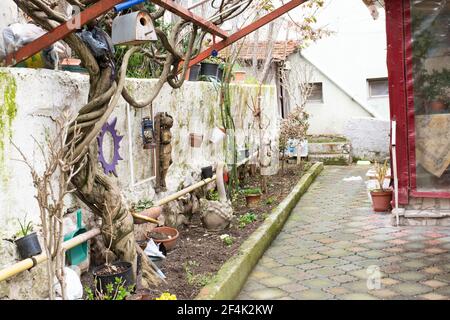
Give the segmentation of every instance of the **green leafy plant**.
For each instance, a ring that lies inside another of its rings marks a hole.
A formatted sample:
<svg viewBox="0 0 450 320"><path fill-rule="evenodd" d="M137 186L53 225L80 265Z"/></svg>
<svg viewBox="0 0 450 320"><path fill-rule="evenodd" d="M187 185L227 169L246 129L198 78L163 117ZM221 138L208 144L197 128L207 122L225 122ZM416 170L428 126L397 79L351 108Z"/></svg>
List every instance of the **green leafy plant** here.
<svg viewBox="0 0 450 320"><path fill-rule="evenodd" d="M234 238L231 236L228 235L226 236L222 239L223 243L227 246L231 246L234 242Z"/></svg>
<svg viewBox="0 0 450 320"><path fill-rule="evenodd" d="M257 216L256 214L252 212L249 212L245 214L240 216L238 221L239 225L240 228L244 228L248 225L252 223L257 220Z"/></svg>
<svg viewBox="0 0 450 320"><path fill-rule="evenodd" d="M436 71L436 70L429 74L428 73L424 74L424 82L423 86L421 90L424 94L424 96L427 102L436 101L443 101L448 100L447 96L447 92L450 81L450 70L446 69L440 71Z"/></svg>
<svg viewBox="0 0 450 320"><path fill-rule="evenodd" d="M241 190L242 194L247 195L258 195L262 194L262 192L261 188L246 188Z"/></svg>
<svg viewBox="0 0 450 320"><path fill-rule="evenodd" d="M120 278L116 277L114 283L109 283L106 287L106 292L102 292L95 289L95 294L90 287L85 287L86 300L123 300L130 295L134 288L134 286L125 286L125 281Z"/></svg>
<svg viewBox="0 0 450 320"><path fill-rule="evenodd" d="M23 220L24 221L19 221L21 220L17 219L19 223L20 227L20 229L17 234L17 237L20 238L24 237L30 234L33 230L33 225L32 221L27 221L26 215Z"/></svg>
<svg viewBox="0 0 450 320"><path fill-rule="evenodd" d="M219 195L217 191L218 190L212 189L210 190L209 190L207 195L207 199L213 201L219 201Z"/></svg>
<svg viewBox="0 0 450 320"><path fill-rule="evenodd" d="M195 274L193 270L192 271L193 266L194 268L199 266L199 263L195 261L190 260L183 264L183 266L186 274L186 279L189 285L197 286L198 287L202 287L206 285L213 279L213 275L209 273L203 274Z"/></svg>
<svg viewBox="0 0 450 320"><path fill-rule="evenodd" d="M386 159L383 164L382 166L380 163L376 162L375 163L376 178L378 182L379 186L379 189L373 191L379 191L384 192L385 190L383 187L383 185L385 178L387 174L388 168L388 164Z"/></svg>
<svg viewBox="0 0 450 320"><path fill-rule="evenodd" d="M269 205L273 204L276 199L274 198L276 197L268 197L270 198L266 199L265 203L268 205Z"/></svg>
<svg viewBox="0 0 450 320"><path fill-rule="evenodd" d="M133 210L136 212L141 212L145 210L153 207L154 205L153 201L148 199L142 199L144 200L140 200L133 206Z"/></svg>

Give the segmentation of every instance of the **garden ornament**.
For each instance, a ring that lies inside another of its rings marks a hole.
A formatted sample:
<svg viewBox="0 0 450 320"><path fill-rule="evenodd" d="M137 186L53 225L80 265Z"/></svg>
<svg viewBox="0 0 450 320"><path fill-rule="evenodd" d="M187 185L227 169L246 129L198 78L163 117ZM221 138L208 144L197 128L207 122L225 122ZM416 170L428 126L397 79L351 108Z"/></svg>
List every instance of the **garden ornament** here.
<svg viewBox="0 0 450 320"><path fill-rule="evenodd" d="M98 144L98 155L99 161L103 167L104 173L108 175L108 174L113 173L117 178L116 168L119 160L123 160L119 153L120 143L124 136L119 136L115 128L117 121L117 117L110 123L106 123L102 128L101 132L97 138ZM105 135L108 131L111 135L113 140L113 145L114 151L111 163L108 162L104 156L103 145Z"/></svg>

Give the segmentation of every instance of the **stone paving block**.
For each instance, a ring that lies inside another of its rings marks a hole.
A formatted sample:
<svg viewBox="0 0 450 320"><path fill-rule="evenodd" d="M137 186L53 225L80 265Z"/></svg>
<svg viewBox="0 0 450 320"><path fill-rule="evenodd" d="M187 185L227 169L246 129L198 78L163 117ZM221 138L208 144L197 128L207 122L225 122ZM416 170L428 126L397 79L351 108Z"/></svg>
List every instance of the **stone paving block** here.
<svg viewBox="0 0 450 320"><path fill-rule="evenodd" d="M265 288L267 289L258 290L249 292L248 294L252 299L259 300L270 300L285 296L287 295L287 293L277 288Z"/></svg>
<svg viewBox="0 0 450 320"><path fill-rule="evenodd" d="M380 289L378 290L371 290L370 293L372 295L382 299L391 299L398 295L398 293L388 289Z"/></svg>
<svg viewBox="0 0 450 320"><path fill-rule="evenodd" d="M319 260L313 262L321 266L336 266L349 263L344 260L339 258L328 258Z"/></svg>
<svg viewBox="0 0 450 320"><path fill-rule="evenodd" d="M339 297L339 299L346 300L377 300L377 298L369 294L359 293L351 293L349 294L343 295Z"/></svg>
<svg viewBox="0 0 450 320"><path fill-rule="evenodd" d="M284 285L283 285L279 288L288 293L292 293L301 291L306 290L309 288L305 286L304 286L298 282L294 283L292 283Z"/></svg>
<svg viewBox="0 0 450 320"><path fill-rule="evenodd" d="M444 282L432 279L433 280L430 280L422 282L422 284L424 284L433 288L439 288L443 286L444 286L448 285Z"/></svg>
<svg viewBox="0 0 450 320"><path fill-rule="evenodd" d="M425 279L429 276L428 275L417 271L407 271L409 272L404 272L392 274L390 276L397 279L405 281L412 281L417 282Z"/></svg>
<svg viewBox="0 0 450 320"><path fill-rule="evenodd" d="M430 274L437 274L444 273L444 270L440 268L433 266L434 267L429 267L422 270L422 271L427 273Z"/></svg>
<svg viewBox="0 0 450 320"><path fill-rule="evenodd" d="M314 278L316 279L311 279L303 281L302 284L303 285L308 287L312 289L319 289L331 287L337 285L337 283L325 278Z"/></svg>
<svg viewBox="0 0 450 320"><path fill-rule="evenodd" d="M315 276L322 277L329 277L337 275L340 275L345 273L345 271L336 268L328 267L325 267L321 268L310 270L308 272L315 275Z"/></svg>
<svg viewBox="0 0 450 320"><path fill-rule="evenodd" d="M399 281L391 278L385 277L384 276L381 280L381 283L383 287L388 286L394 285L399 283Z"/></svg>
<svg viewBox="0 0 450 320"><path fill-rule="evenodd" d="M336 266L337 269L340 269L346 271L351 271L360 269L361 267L357 265L353 264L348 264L344 265Z"/></svg>
<svg viewBox="0 0 450 320"><path fill-rule="evenodd" d="M448 297L443 295L441 295L437 293L429 293L427 294L421 295L418 297L428 300L448 300Z"/></svg>
<svg viewBox="0 0 450 320"><path fill-rule="evenodd" d="M329 288L323 289L327 292L335 296L338 296L338 297L345 294L349 292L348 289L341 287L331 287L333 288ZM337 297L333 298L335 299Z"/></svg>
<svg viewBox="0 0 450 320"><path fill-rule="evenodd" d="M281 286L292 282L293 281L289 279L281 276L271 276L273 277L263 278L265 279L260 279L259 282L268 287L279 287Z"/></svg>
<svg viewBox="0 0 450 320"><path fill-rule="evenodd" d="M450 286L450 273L443 273L441 274L436 275L435 274L434 279L441 281L443 281L449 283Z"/></svg>
<svg viewBox="0 0 450 320"><path fill-rule="evenodd" d="M415 296L427 293L433 290L429 287L418 283L410 282L404 282L406 283L401 283L390 287L390 289L404 296Z"/></svg>
<svg viewBox="0 0 450 320"><path fill-rule="evenodd" d="M347 274L342 274L340 275L332 276L330 279L338 283L345 283L353 281L357 281L359 279L355 277Z"/></svg>
<svg viewBox="0 0 450 320"><path fill-rule="evenodd" d="M412 259L414 260L409 260L403 261L399 264L403 267L410 269L418 270L428 265L425 261L417 259Z"/></svg>
<svg viewBox="0 0 450 320"><path fill-rule="evenodd" d="M367 258L378 259L382 257L389 256L392 254L386 252L382 250L369 250L367 251L359 252L357 255Z"/></svg>
<svg viewBox="0 0 450 320"><path fill-rule="evenodd" d="M291 293L289 296L297 300L325 300L333 298L333 295L330 294L318 289L309 289L311 290L306 290L294 293Z"/></svg>

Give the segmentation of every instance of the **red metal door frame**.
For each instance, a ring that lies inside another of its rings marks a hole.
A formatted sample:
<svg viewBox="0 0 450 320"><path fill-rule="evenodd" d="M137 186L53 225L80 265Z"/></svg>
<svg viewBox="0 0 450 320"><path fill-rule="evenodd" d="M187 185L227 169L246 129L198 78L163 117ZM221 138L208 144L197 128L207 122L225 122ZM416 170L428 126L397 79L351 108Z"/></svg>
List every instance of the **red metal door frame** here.
<svg viewBox="0 0 450 320"><path fill-rule="evenodd" d="M412 74L413 66L413 58L411 18L411 4L410 0L403 0L404 14L404 30L405 28L404 36L405 50L406 72L407 116L409 142L408 140L409 154L410 180L410 195L414 197L448 198L450 198L450 192L431 192L417 191L417 179L416 172L417 168L415 144L415 138L416 134L415 129L415 116L414 93L413 72Z"/></svg>
<svg viewBox="0 0 450 320"><path fill-rule="evenodd" d="M403 0L390 0L385 2L386 18L387 54L387 59L389 86L389 94L390 112L391 120L396 120L396 143L397 161L398 183L398 196L399 204L408 204L409 200L410 177L409 170L408 137L407 105L406 100L405 62L404 33L404 17Z"/></svg>

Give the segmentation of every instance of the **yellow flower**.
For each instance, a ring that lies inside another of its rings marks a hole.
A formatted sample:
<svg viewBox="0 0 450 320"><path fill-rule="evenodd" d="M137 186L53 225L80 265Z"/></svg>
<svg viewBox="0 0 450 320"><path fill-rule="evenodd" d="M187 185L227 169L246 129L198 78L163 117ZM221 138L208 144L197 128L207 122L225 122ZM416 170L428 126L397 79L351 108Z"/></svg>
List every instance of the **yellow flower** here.
<svg viewBox="0 0 450 320"><path fill-rule="evenodd" d="M177 300L176 295L173 295L167 292L164 292L160 297L155 299L156 300Z"/></svg>

